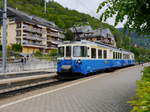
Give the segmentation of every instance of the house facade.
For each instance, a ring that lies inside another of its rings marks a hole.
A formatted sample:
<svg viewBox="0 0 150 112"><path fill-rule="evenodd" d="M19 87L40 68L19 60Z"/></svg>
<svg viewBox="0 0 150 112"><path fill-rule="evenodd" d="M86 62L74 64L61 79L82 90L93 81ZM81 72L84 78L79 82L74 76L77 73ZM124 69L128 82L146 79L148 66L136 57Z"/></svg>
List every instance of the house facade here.
<svg viewBox="0 0 150 112"><path fill-rule="evenodd" d="M94 30L90 27L92 26L83 26L79 27L74 27L69 29L74 33L75 37L75 40L87 40L91 41L102 42L102 43L111 45L115 47L116 47L116 42L114 37L110 30L108 28L106 29L98 29Z"/></svg>
<svg viewBox="0 0 150 112"><path fill-rule="evenodd" d="M31 15L29 15L23 12L9 7L8 10L8 17L7 36L7 45L10 46L13 44L21 44L22 48L23 48L22 51L23 53L30 54L34 53L38 51L43 52L48 52L52 49L57 49L57 46L63 39L64 38L63 31L57 27L54 23L38 17ZM2 35L2 30L0 30L1 32ZM3 39L1 38L0 38L1 41Z"/></svg>

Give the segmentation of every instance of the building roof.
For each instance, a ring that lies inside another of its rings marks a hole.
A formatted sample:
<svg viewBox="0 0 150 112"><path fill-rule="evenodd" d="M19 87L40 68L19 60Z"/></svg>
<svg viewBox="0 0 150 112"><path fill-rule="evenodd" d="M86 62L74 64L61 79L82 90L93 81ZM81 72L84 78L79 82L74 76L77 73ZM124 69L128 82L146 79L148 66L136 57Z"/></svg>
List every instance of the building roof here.
<svg viewBox="0 0 150 112"><path fill-rule="evenodd" d="M16 21L21 21L28 22L34 24L36 24L44 26L51 28L53 28L59 30L61 30L55 25L56 24L52 22L42 18L32 15L26 13L10 7L8 7L8 14L7 12L8 17L14 18ZM0 12L1 13L0 15L2 18L2 13Z"/></svg>
<svg viewBox="0 0 150 112"><path fill-rule="evenodd" d="M93 30L91 26L81 26L79 27L74 27L70 28L71 31L77 33L75 32L80 33L86 33L94 31Z"/></svg>
<svg viewBox="0 0 150 112"><path fill-rule="evenodd" d="M111 32L108 28L104 29L99 29L101 28L94 30L93 30L91 26L82 26L78 27L74 27L70 28L71 31L75 33L80 33L80 37L83 38L81 37L86 38L86 37L89 38L97 37L112 38L114 41L114 37Z"/></svg>

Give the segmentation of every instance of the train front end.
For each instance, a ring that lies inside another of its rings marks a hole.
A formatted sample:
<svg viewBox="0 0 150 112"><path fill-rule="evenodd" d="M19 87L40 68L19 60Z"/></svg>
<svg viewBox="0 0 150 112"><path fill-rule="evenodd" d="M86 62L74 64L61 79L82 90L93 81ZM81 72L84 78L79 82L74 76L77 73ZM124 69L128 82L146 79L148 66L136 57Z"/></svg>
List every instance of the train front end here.
<svg viewBox="0 0 150 112"><path fill-rule="evenodd" d="M66 78L66 77L71 78L72 76L72 78L80 76L83 76L87 74L87 70L86 72L85 67L86 65L85 64L88 57L87 53L88 51L88 47L81 45L83 46L79 45L69 44L65 44L63 45L59 45L58 48L58 52L59 56L57 62L58 60L57 65L57 72L59 76Z"/></svg>

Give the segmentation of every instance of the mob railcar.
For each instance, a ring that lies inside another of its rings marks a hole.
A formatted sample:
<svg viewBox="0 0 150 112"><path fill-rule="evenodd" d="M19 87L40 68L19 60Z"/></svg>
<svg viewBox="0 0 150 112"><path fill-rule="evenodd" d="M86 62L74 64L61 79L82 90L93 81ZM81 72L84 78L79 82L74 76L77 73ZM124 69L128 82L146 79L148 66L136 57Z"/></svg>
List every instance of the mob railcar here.
<svg viewBox="0 0 150 112"><path fill-rule="evenodd" d="M59 76L65 76L69 77L73 75L76 76L76 73L81 75L86 76L87 74L95 72L106 69L110 69L128 66L133 65L135 64L134 55L133 53L125 50L116 48L111 46L96 42L92 42L84 40L80 41L68 42L65 42L58 46L58 50L59 54L57 66L57 72Z"/></svg>

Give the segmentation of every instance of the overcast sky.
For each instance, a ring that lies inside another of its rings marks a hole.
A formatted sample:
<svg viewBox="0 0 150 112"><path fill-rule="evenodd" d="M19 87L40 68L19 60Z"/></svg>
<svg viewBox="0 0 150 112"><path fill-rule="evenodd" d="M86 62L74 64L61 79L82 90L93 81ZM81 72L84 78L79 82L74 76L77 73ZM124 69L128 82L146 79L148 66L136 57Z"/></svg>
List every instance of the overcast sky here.
<svg viewBox="0 0 150 112"><path fill-rule="evenodd" d="M69 8L70 9L74 9L79 11L82 12L90 14L90 15L95 17L98 18L99 18L99 17L101 13L101 11L98 15L96 12L96 10L99 4L103 1L105 0L53 0L59 3L65 7ZM111 24L112 26L114 22L114 18L111 18L107 20L107 23ZM115 27L119 28L117 27L123 27L123 23L121 23Z"/></svg>

